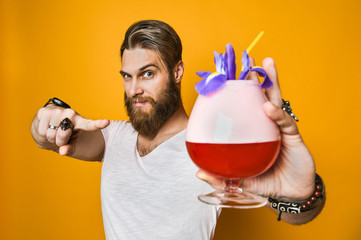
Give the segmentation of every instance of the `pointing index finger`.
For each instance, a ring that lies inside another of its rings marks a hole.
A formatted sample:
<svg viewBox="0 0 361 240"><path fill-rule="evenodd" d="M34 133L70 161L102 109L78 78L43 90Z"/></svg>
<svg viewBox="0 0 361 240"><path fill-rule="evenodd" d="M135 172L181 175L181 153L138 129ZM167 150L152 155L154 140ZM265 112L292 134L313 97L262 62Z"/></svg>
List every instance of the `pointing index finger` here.
<svg viewBox="0 0 361 240"><path fill-rule="evenodd" d="M100 120L94 120L86 119L79 115L77 115L74 120L74 130L77 130L94 131L102 129L106 127L110 124L109 120L102 119Z"/></svg>

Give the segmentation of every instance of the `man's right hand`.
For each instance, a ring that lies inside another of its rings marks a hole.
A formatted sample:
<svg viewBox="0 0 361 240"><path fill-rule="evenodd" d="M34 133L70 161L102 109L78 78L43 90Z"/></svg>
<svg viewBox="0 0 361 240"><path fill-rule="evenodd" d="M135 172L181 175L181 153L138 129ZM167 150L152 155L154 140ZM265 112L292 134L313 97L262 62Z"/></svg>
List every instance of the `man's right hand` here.
<svg viewBox="0 0 361 240"><path fill-rule="evenodd" d="M70 108L62 108L52 104L39 109L32 123L31 129L32 135L35 141L40 148L56 151L61 155L65 155L84 160L101 160L104 150L104 140L100 131L101 130L109 125L109 120L92 120L86 119ZM64 130L59 127L60 123L67 117L72 123L73 127ZM56 129L50 128L49 125L56 126Z"/></svg>

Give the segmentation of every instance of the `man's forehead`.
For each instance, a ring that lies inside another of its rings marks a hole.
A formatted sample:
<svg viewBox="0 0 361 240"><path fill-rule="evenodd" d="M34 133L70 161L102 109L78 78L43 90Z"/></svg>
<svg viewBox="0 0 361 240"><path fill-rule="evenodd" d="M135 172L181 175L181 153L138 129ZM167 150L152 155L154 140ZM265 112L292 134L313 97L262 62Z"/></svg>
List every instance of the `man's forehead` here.
<svg viewBox="0 0 361 240"><path fill-rule="evenodd" d="M135 48L131 49L125 49L123 53L122 60L122 71L127 72L137 71L147 65L154 65L158 67L160 69L164 69L164 64L163 64L159 55L156 51L150 49L140 48Z"/></svg>

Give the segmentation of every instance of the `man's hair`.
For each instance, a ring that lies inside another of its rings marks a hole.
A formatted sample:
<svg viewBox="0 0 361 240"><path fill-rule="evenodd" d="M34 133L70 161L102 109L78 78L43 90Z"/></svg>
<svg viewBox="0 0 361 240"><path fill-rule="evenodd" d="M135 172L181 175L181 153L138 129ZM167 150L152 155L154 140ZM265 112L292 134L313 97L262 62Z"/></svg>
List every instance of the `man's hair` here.
<svg viewBox="0 0 361 240"><path fill-rule="evenodd" d="M158 53L161 59L166 65L167 69L170 75L174 67L182 58L182 46L181 41L179 37L173 28L167 24L163 22L155 20L145 20L134 23L127 31L125 35L124 40L121 47L121 56L122 58L125 49L129 50L137 47L152 50Z"/></svg>

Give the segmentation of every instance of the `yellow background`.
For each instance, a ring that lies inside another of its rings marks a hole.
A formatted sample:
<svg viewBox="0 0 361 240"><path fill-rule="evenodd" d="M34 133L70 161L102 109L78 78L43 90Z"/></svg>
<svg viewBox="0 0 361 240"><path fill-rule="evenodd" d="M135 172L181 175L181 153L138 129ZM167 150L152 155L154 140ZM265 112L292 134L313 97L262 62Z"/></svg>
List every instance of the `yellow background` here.
<svg viewBox="0 0 361 240"><path fill-rule="evenodd" d="M0 101L1 105L0 220L0 239L104 239L99 193L101 164L78 161L38 149L32 140L30 133L30 124L35 113L48 99L55 96L62 99L87 118L125 119L122 83L119 73L120 67L119 47L126 29L133 22L144 19L157 19L165 21L175 28L183 41L185 69L182 94L187 112L191 112L196 96L194 85L199 79L194 73L201 70L210 71L214 70L212 51L224 52L225 45L231 42L235 48L239 67L242 52L262 29L266 32L264 36L251 53L258 64L268 55L274 58L278 68L284 98L290 100L295 113L300 119L299 128L316 161L317 170L327 184L328 203L319 217L307 225L295 226L276 221L277 215L267 208L252 210L224 210L216 230L216 239L361 239L360 147L361 137L360 125L361 116L359 98L361 93L360 64L361 23L360 18L361 2L356 0L324 1L305 0L273 1L266 0L184 1L143 0L139 1L90 1L0 0Z"/></svg>

